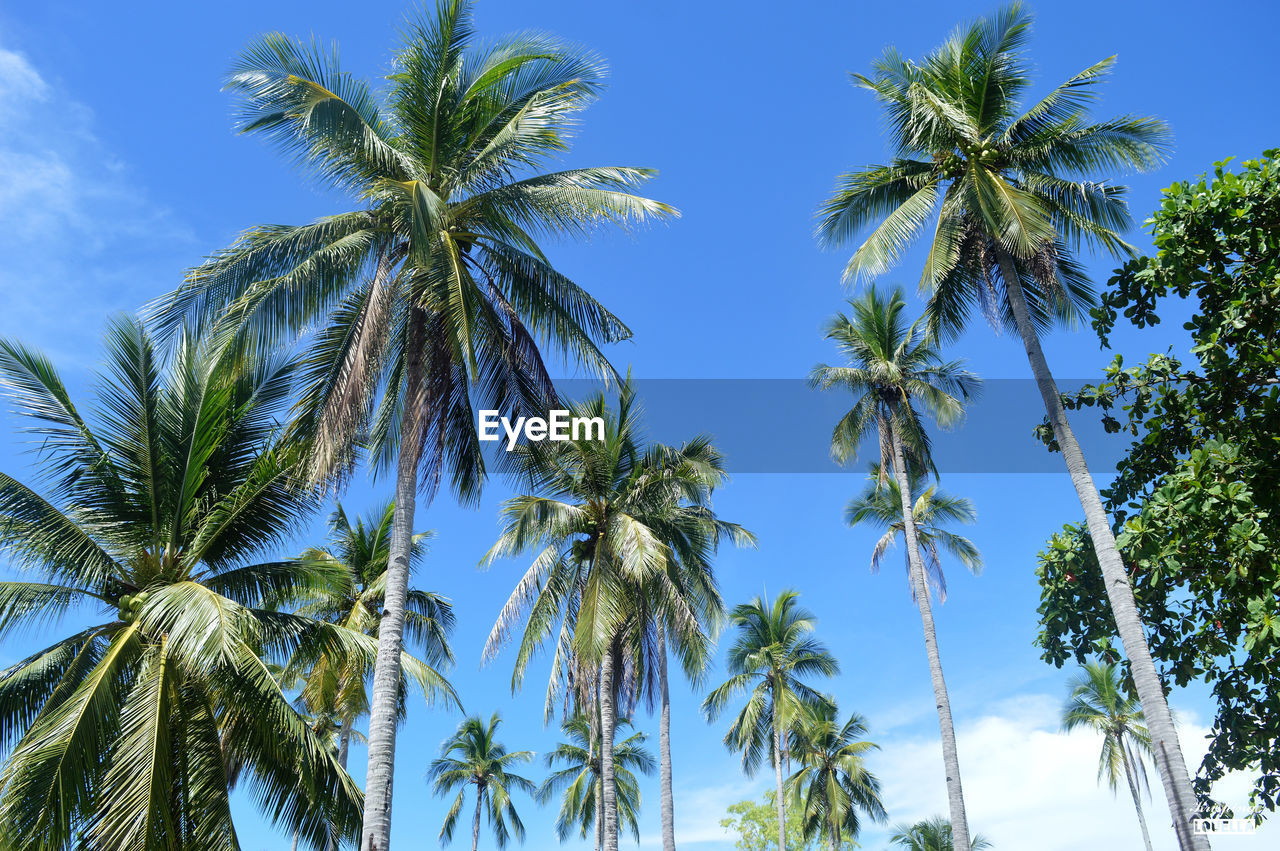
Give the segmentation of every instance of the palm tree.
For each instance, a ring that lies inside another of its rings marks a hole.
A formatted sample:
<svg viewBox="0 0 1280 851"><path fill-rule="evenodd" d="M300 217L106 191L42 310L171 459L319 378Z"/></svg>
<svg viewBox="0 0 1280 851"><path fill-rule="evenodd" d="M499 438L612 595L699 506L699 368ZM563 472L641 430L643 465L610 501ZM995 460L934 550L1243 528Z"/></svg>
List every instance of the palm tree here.
<svg viewBox="0 0 1280 851"><path fill-rule="evenodd" d="M191 273L183 287L155 309L167 329L190 321L244 346L263 347L286 335L302 335L306 343L294 428L312 444L310 478L342 480L365 447L375 468L396 471L395 504L383 621L372 693L363 851L386 851L389 842L398 673L417 492L431 496L444 479L461 500L476 500L486 473L472 415L474 406L518 415L548 409L556 395L540 347L552 346L606 378L614 373L596 344L629 337L627 326L552 265L537 243L540 236L571 236L675 213L670 207L631 193L655 172L622 166L543 172L544 165L566 149L577 114L601 92L602 63L595 55L543 35L523 34L484 44L476 42L470 0L439 0L434 10L407 21L385 99L340 67L336 50L268 34L245 49L227 83L240 99L242 131L263 134L326 185L352 197L360 208L300 226L258 225Z"/></svg>
<svg viewBox="0 0 1280 851"><path fill-rule="evenodd" d="M328 565L339 580L309 593L306 599L292 600L301 614L376 637L384 602L390 535L395 509L391 502L352 523L339 502L329 520L330 540L328 548L309 548L300 556L304 562ZM291 665L285 674L302 681L297 702L302 710L320 719L331 719L336 726L338 764L346 769L350 743L358 734L354 725L370 711L365 683L372 671L361 657L324 655L314 660L304 656L300 661L303 669ZM433 668L454 662L448 642L455 620L451 603L439 595L410 587L406 596L405 629L410 643ZM430 532L414 536L409 567L415 568L421 560ZM456 694L446 681L440 682L443 697L454 705L460 705ZM337 851L337 832L330 836L328 851ZM399 715L403 718L406 707L402 695Z"/></svg>
<svg viewBox="0 0 1280 851"><path fill-rule="evenodd" d="M762 596L734 608L729 622L738 632L726 658L730 678L711 692L703 702L704 715L713 722L736 696L747 694L747 701L723 739L728 748L742 753L743 771L753 776L767 751L775 772L779 851L786 851L786 803L783 789L784 743L805 712L829 700L803 681L810 676L832 677L840 671L838 662L819 641L811 636L817 618L797 604L798 592L785 589L771 604Z"/></svg>
<svg viewBox="0 0 1280 851"><path fill-rule="evenodd" d="M298 486L298 451L281 438L276 422L291 387L292 370L281 358L233 358L183 336L164 360L141 322L123 317L110 321L93 412L84 416L47 358L13 341L0 341L0 380L38 440L39 490L0 473L0 547L15 568L33 573L36 581L0 582L0 636L35 627L45 630L69 613L86 625L0 672L0 744L8 754L0 780L0 846L62 851L81 841L109 849L229 849L238 847L229 800L235 777L250 785L270 819L314 848L322 847L332 824L342 836L354 834L360 819L361 793L308 721L290 705L268 660L329 654L373 660L375 643L357 632L272 608L269 597L312 592L340 579L326 566L292 559L264 560L318 504L314 496ZM404 670L435 689L435 674L408 660Z"/></svg>
<svg viewBox="0 0 1280 851"><path fill-rule="evenodd" d="M526 619L514 665L512 688L519 690L529 661L553 634L555 645L543 717L551 719L560 700L599 709L602 768L601 806L605 848L614 851L617 841L616 785L612 773L613 730L619 702L633 706L635 693L647 677L635 667L647 657L638 651L660 627L680 635L691 667L698 657L699 627L720 602L704 565L723 535L745 545L754 539L737 525L719 520L709 508L710 493L724 478L719 455L705 438L697 438L677 448L642 444L638 436L639 414L630 382L623 382L615 411L601 393L571 407L571 415L603 422L603 440L590 436L515 448L512 463L532 492L509 499L503 506L504 530L484 562L531 551L537 554L497 619L483 654L490 660L511 637L519 619Z"/></svg>
<svg viewBox="0 0 1280 851"><path fill-rule="evenodd" d="M879 482L892 470L896 482L911 584L920 613L935 702L938 709L952 828L959 848L968 847L968 831L953 720L935 632L927 575L913 507L911 480L913 472L932 466L929 441L916 406L922 406L944 429L958 421L963 413L963 401L976 393L980 382L956 361L943 361L933 338L918 322L908 324L904 318L905 304L900 290L894 290L887 300L872 286L860 298L849 301L852 315L840 314L828 325L827 337L834 340L851 365L838 367L819 365L812 370L811 383L820 389L843 388L855 395L853 407L836 425L832 439L832 454L839 462L854 458L860 445L874 431L878 434L880 451Z"/></svg>
<svg viewBox="0 0 1280 851"><path fill-rule="evenodd" d="M442 756L431 763L428 772L435 794L442 795L458 790L441 830L440 839L445 845L450 842L469 787L473 787L476 800L472 826L472 851L477 851L482 817L486 812L497 847L502 848L512 834L521 842L526 831L510 797L513 790L536 794L534 782L511 771L514 766L532 761L532 751L509 752L496 738L501 721L499 714L495 712L487 723L478 716L467 717L442 747Z"/></svg>
<svg viewBox="0 0 1280 851"><path fill-rule="evenodd" d="M793 798L802 807L805 839L811 840L825 834L832 851L840 851L845 841L854 839L861 830L860 811L867 814L873 821L882 822L888 817L880 797L880 781L865 767L865 755L879 746L862 739L867 731L865 719L854 712L843 724L839 723L835 701L828 700L809 709L798 726L792 731L789 752L802 766L785 782Z"/></svg>
<svg viewBox="0 0 1280 851"><path fill-rule="evenodd" d="M908 467L911 492L915 497L912 514L924 564L927 584L941 602L945 602L947 590L945 573L941 563L941 554L946 551L975 575L982 573L982 557L973 542L944 528L944 524L953 523L973 524L977 514L970 499L943 492L936 483L927 484L923 474ZM902 497L897 479L884 477L878 464L872 463L869 480L862 493L849 502L845 511L845 522L851 527L867 523L886 530L872 550L871 571L877 574L885 554L905 532ZM908 582L914 603L917 591L911 579L910 559L906 558Z"/></svg>
<svg viewBox="0 0 1280 851"><path fill-rule="evenodd" d="M340 580L309 594L296 609L301 614L376 637L382 611L394 508L391 502L352 522L339 502L329 520L330 546L306 549L300 558L307 563L328 565ZM358 664L360 659L320 657L303 673L299 698L304 709L312 714L332 716L338 724L338 758L344 768L355 723L370 711L365 682L371 672ZM434 667L453 663L453 656L448 641L456 621L450 601L440 595L410 587L406 596L405 630L412 645L426 663ZM431 533L414 535L409 566L416 568L425 552L425 543ZM457 706L456 694L443 682L444 694Z"/></svg>
<svg viewBox="0 0 1280 851"><path fill-rule="evenodd" d="M1150 851L1152 847L1141 803L1140 785L1147 785L1146 768L1143 756L1151 754L1151 739L1139 702L1124 691L1118 665L1103 662L1090 662L1069 683L1070 695L1063 709L1062 726L1067 731L1087 727L1103 735L1103 744L1099 764L1098 779L1105 777L1113 793L1117 790L1122 774L1130 790L1141 829L1145 848Z"/></svg>
<svg viewBox="0 0 1280 851"><path fill-rule="evenodd" d="M1153 736L1155 761L1170 805L1181 849L1209 849L1207 837L1193 835L1190 820L1198 808L1171 714L1147 644L1130 584L1107 516L1067 417L1038 338L1057 321L1073 323L1094 300L1093 290L1073 253L1084 243L1122 258L1133 252L1119 234L1131 225L1123 186L1095 176L1126 168L1146 171L1162 163L1170 134L1165 123L1153 118L1125 116L1094 122L1087 111L1114 62L1114 56L1087 67L1024 111L1019 101L1031 82L1024 49L1030 34L1031 16L1017 3L962 27L921 62L908 61L891 49L874 66L874 77L853 76L885 106L895 151L893 162L845 175L821 212L820 236L827 245L844 244L865 226L872 229L847 266L847 277L877 275L893 264L916 235L937 216L920 284L930 295L929 317L939 332L959 333L976 302L993 325L1015 329L1023 342L1054 435L1083 508L1114 617Z"/></svg>
<svg viewBox="0 0 1280 851"><path fill-rule="evenodd" d="M567 841L575 832L583 839L595 834L597 849L601 844L603 827L599 806L602 785L600 725L580 712L565 720L560 727L568 741L561 742L545 757L548 768L554 769L537 791L539 803L546 804L559 794L560 804L556 827L560 842ZM641 795L636 773L652 774L655 766L653 755L644 746L647 736L638 730L613 746L613 774L615 781L619 823L639 842L639 817ZM615 733L631 725L629 719L619 718L615 726Z"/></svg>
<svg viewBox="0 0 1280 851"><path fill-rule="evenodd" d="M895 845L911 851L947 851L957 846L953 843L951 823L944 817L937 816L911 825L899 825L894 828L895 832L890 841L891 845ZM968 847L973 851L992 848L992 843L979 834L974 836Z"/></svg>

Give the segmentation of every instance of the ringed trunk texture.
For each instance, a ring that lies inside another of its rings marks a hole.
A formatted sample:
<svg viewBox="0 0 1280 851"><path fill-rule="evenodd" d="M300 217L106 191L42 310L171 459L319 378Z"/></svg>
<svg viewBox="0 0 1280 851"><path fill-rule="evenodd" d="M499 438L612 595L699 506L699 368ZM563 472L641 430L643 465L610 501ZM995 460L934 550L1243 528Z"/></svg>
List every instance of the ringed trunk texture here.
<svg viewBox="0 0 1280 851"><path fill-rule="evenodd" d="M484 799L483 789L478 782L476 785L476 795L477 797L476 808L473 821L473 838L472 851L478 851L478 846L481 824L483 799Z"/></svg>
<svg viewBox="0 0 1280 851"><path fill-rule="evenodd" d="M659 675L660 683L660 775L661 797L660 805L663 847L664 851L675 851L673 787L672 775L673 771L670 742L670 701L668 675L668 663L665 630L659 625L658 634Z"/></svg>
<svg viewBox="0 0 1280 851"><path fill-rule="evenodd" d="M1108 518L1077 441L1067 419L1056 383L1051 373L1036 334L1012 257L1003 248L997 248L997 255L1014 317L1054 434L1082 508L1104 580L1108 600L1127 658L1152 740L1152 752L1171 812L1172 821L1181 851L1210 851L1208 836L1193 834L1191 821L1197 814L1198 806L1166 697L1149 649L1128 576L1118 549Z"/></svg>
<svg viewBox="0 0 1280 851"><path fill-rule="evenodd" d="M368 760L361 851L389 851L396 731L396 712L401 676L401 656L417 485L417 469L420 447L418 421L423 381L422 353L425 320L421 310L414 310L409 331L404 410L402 415L393 522L390 539L384 607L379 627L368 736Z"/></svg>
<svg viewBox="0 0 1280 851"><path fill-rule="evenodd" d="M954 851L971 851L953 720L936 637L935 623L932 616L930 592L920 552L912 508L913 502L901 439L896 429L891 429L891 440L894 457L894 472L900 492L909 567L920 613L932 684L941 733L950 821Z"/></svg>
<svg viewBox="0 0 1280 851"><path fill-rule="evenodd" d="M778 851L786 851L786 813L783 789L782 752L782 729L781 712L777 694L775 692L773 704L774 762L776 787L776 804L778 827Z"/></svg>
<svg viewBox="0 0 1280 851"><path fill-rule="evenodd" d="M1120 741L1122 762L1142 833L1145 851L1153 851L1145 818L1140 799L1140 791L1136 781L1135 774L1124 745L1123 741Z"/></svg>
<svg viewBox="0 0 1280 851"><path fill-rule="evenodd" d="M611 645L605 654L601 667L600 692L601 726L601 762L603 851L618 851L618 825L614 768L614 739L616 722L614 699L614 666L613 649Z"/></svg>

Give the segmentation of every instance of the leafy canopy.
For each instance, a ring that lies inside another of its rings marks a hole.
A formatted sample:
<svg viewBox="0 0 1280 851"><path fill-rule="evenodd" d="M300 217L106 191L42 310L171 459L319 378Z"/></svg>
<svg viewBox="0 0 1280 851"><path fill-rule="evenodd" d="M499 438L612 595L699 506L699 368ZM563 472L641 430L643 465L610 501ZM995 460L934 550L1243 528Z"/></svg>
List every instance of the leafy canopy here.
<svg viewBox="0 0 1280 851"><path fill-rule="evenodd" d="M1211 784L1229 771L1252 771L1256 777L1251 799L1255 814L1275 809L1280 790L1280 672L1274 663L1280 648L1280 468L1273 462L1280 450L1280 270L1280 168L1274 149L1232 171L1224 161L1211 174L1171 186L1149 223L1158 252L1132 260L1113 276L1093 322L1104 344L1121 316L1140 327L1157 323L1170 298L1190 299L1195 311L1185 325L1193 341L1187 356L1159 352L1137 367L1126 367L1117 355L1103 382L1064 399L1069 408L1098 408L1107 427L1135 437L1110 486L1102 493L1112 515L1152 652L1167 681L1181 686L1197 680L1210 688L1217 705L1209 747L1195 782L1206 811L1212 811ZM1043 658L1057 665L1098 653L1115 660L1114 631L1091 546L1080 525L1072 524L1052 537L1039 559Z"/></svg>

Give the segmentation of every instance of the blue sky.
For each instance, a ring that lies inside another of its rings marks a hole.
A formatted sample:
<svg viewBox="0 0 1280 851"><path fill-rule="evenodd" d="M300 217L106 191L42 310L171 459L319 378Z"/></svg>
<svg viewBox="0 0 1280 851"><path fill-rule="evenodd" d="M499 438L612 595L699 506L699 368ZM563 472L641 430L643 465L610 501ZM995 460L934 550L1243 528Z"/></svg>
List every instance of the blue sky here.
<svg viewBox="0 0 1280 851"><path fill-rule="evenodd" d="M487 1L478 10L482 33L545 29L599 51L612 67L609 90L589 112L568 163L644 165L662 170L651 194L682 209L683 218L631 237L603 236L586 245L552 246L553 258L633 327L635 339L610 353L642 378L795 378L831 355L818 329L843 300L838 276L848 255L819 252L812 237L813 212L842 170L884 160L886 153L873 100L846 81L892 43L909 56L929 50L962 18L990 10L988 3L600 3ZM218 88L233 55L253 36L269 30L339 40L346 69L371 77L384 73L406 8L404 2L172 4L75 4L55 1L0 9L0 332L46 348L80 391L97 356L103 318L173 288L185 268L253 223L297 223L344 208L344 200L317 190L264 144L232 133L230 99ZM1095 741L1053 731L1065 674L1041 664L1031 644L1036 631L1034 557L1047 535L1080 513L1065 475L954 474L943 485L977 503L980 523L970 531L988 563L981 578L950 572L951 597L937 613L973 826L1004 847L1118 849L1136 844L1132 813L1094 783ZM857 470L846 474L739 475L715 502L719 512L758 534L759 550L723 553L718 568L728 602L793 585L820 619L820 636L840 658L844 673L829 686L845 710L863 712L883 750L874 759L895 821L945 811L937 731L917 619L896 560L881 577L866 570L873 533L843 528L840 508L862 483ZM1277 141L1273 104L1275 8L1266 2L1124 3L1035 3L1038 92L1108 54L1120 59L1098 112L1155 114L1171 123L1177 144L1168 164L1154 175L1123 175L1138 222L1156 205L1159 189L1228 156L1251 157ZM420 514L418 526L439 531L419 584L453 597L460 619L453 676L470 713L503 712L510 746L546 752L555 737L541 726L541 670L520 696L509 695L510 657L479 667L480 646L523 564L511 561L479 573L475 565L497 533L497 506L511 491L494 480L478 508L463 511L443 498ZM758 794L766 781L746 779L696 710L700 698L681 683L675 689L676 804L682 845L713 851L732 847L715 824L731 801ZM457 716L416 707L399 741L394 828L397 848L432 847L446 804L431 798L421 775ZM952 349L987 378L1026 378L1028 371L1018 342L977 327ZM1062 377L1089 377L1109 361L1089 332L1057 332L1045 341L1050 363ZM1115 334L1117 347L1133 357L1183 343L1175 310L1158 329ZM1195 759L1211 708L1200 692L1172 697ZM275 849L288 843L243 804L239 823L245 849ZM27 461L9 418L0 439L0 469L23 476ZM553 813L523 802L532 848L550 847ZM646 784L642 848L658 847L656 780ZM387 496L387 484L356 483L344 501L355 510ZM1149 810L1158 848L1173 847L1158 789ZM1009 410L1017 438L1029 442L1038 411ZM0 645L0 657L10 660L44 637L32 635ZM917 254L886 280L911 285ZM1113 264L1093 258L1095 281L1104 282ZM1231 847L1261 848L1267 838L1235 839ZM867 831L864 847L882 847L883 833ZM642 716L637 726L655 735L656 723ZM321 535L321 517L299 547ZM364 777L359 750L352 773Z"/></svg>

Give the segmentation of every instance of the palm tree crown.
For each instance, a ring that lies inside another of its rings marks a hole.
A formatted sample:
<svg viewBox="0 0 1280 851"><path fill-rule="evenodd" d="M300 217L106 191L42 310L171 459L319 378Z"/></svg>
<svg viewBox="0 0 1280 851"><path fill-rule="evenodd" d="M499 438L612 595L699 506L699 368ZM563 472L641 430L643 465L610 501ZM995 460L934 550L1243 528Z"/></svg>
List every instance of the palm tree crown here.
<svg viewBox="0 0 1280 851"><path fill-rule="evenodd" d="M946 599L947 585L940 558L943 552L949 553L976 576L981 572L983 564L981 554L971 540L943 528L950 523L976 523L976 511L970 499L945 492L935 483L927 484L924 475L917 472L910 477L910 491L915 496L912 511L918 541L925 563L927 584L943 603ZM885 553L905 532L900 486L895 478L885 478L878 465L872 464L868 481L862 493L850 500L845 510L845 522L850 526L870 524L885 531L874 547L871 559L871 572L878 572ZM910 564L904 552L912 598L917 593L910 581Z"/></svg>
<svg viewBox="0 0 1280 851"><path fill-rule="evenodd" d="M854 396L854 404L833 429L831 455L841 463L856 457L859 446L874 432L879 435L881 472L888 473L892 465L891 434L899 435L910 463L931 467L930 441L920 419L921 407L944 428L954 425L963 416L963 401L977 394L981 381L956 361L943 360L935 338L928 333L921 322L907 322L906 304L900 287L891 291L886 298L876 287L869 287L860 297L849 300L850 313L840 313L828 323L826 337L834 341L849 365L839 366L818 365L810 372L810 384L819 389L845 389Z"/></svg>
<svg viewBox="0 0 1280 851"><path fill-rule="evenodd" d="M539 803L547 804L559 792L560 804L556 825L558 837L563 843L576 833L583 839L590 837L597 823L602 779L600 726L580 711L561 723L561 729L567 740L559 743L545 758L547 767L553 770L538 789ZM619 826L628 829L635 840L640 842L639 821L641 795L637 773L652 774L656 765L653 755L645 746L647 735L637 731L614 744L613 757ZM631 725L629 719L619 718L616 724L615 735Z"/></svg>
<svg viewBox="0 0 1280 851"><path fill-rule="evenodd" d="M190 273L186 284L158 309L168 327L184 319L229 326L248 340L265 340L319 326L306 351L297 417L301 431L314 439L317 476L354 463L357 441L367 444L378 462L390 463L401 440L421 461L428 488L447 470L455 493L474 498L484 473L471 404L511 412L543 409L556 396L538 346L552 344L597 372L611 373L596 343L622 339L630 333L615 316L552 266L536 240L541 236L579 236L602 225L635 222L674 212L668 207L629 192L653 176L652 170L620 167L541 171L550 160L567 150L574 119L601 91L603 67L600 58L544 35L523 34L484 45L477 43L468 0L442 0L434 11L408 21L384 97L340 67L337 52L271 33L245 49L227 83L240 98L240 130L264 135L321 181L358 201L361 208L306 224L257 226Z"/></svg>
<svg viewBox="0 0 1280 851"><path fill-rule="evenodd" d="M511 835L523 842L525 829L512 801L511 792L517 790L532 795L536 793L536 787L530 780L512 771L513 767L532 761L533 753L529 751L510 751L496 738L501 716L496 713L486 723L478 716L467 717L442 747L442 756L431 763L427 774L437 796L458 790L441 830L440 837L445 844L451 841L468 787L472 787L477 799L473 825L473 851L478 841L482 812L486 815L498 847L504 847Z"/></svg>
<svg viewBox="0 0 1280 851"><path fill-rule="evenodd" d="M854 712L843 724L839 721L834 701L828 700L808 709L802 721L792 731L789 750L801 767L787 779L787 787L802 809L805 839L826 838L833 851L840 851L844 842L853 840L861 830L860 813L864 813L874 821L881 822L888 818L880 794L880 782L865 766L865 755L879 746L864 740L867 730L865 719Z"/></svg>
<svg viewBox="0 0 1280 851"><path fill-rule="evenodd" d="M0 739L8 753L0 783L0 818L7 847L66 850L80 833L97 848L237 848L229 795L236 776L252 786L271 818L318 848L332 826L345 836L360 822L360 791L336 762L327 744L290 705L266 659L313 658L326 653L371 661L374 644L360 633L274 609L274 598L315 592L340 579L328 566L297 560L264 560L317 505L316 498L298 487L298 452L280 439L277 418L288 397L292 370L282 359L236 359L183 337L165 364L141 322L119 317L108 326L105 369L97 384L97 406L86 415L76 406L55 369L42 355L11 341L0 341L0 379L38 438L42 493L0 473L0 545L16 567L37 574L38 581L0 582L0 635L54 620L74 609L90 624L0 673Z"/></svg>
<svg viewBox="0 0 1280 851"><path fill-rule="evenodd" d="M894 828L894 833L890 840L890 844L912 851L954 851L951 826L945 817L937 816L911 825L899 825ZM972 851L993 848L992 843L980 835L975 835L970 844Z"/></svg>
<svg viewBox="0 0 1280 851"><path fill-rule="evenodd" d="M1118 235L1131 225L1123 186L1090 177L1099 170L1153 168L1162 161L1168 141L1167 125L1153 118L1126 116L1093 122L1087 111L1115 61L1111 56L1076 74L1029 107L1019 105L1032 77L1024 52L1030 35L1031 15L1017 2L993 15L959 27L946 42L917 63L891 48L873 65L873 75L852 74L854 83L871 91L885 110L895 155L890 164L873 166L841 177L835 193L820 210L819 237L828 245L842 245L867 228L871 230L846 267L846 277L874 278L895 264L906 248L933 221L934 228L920 283L931 296L929 314L933 326L958 332L976 303L994 324L1014 327L1014 318L1004 295L1004 272L1016 269L1033 320L1042 330L1056 320L1075 320L1093 301L1093 288L1071 252L1083 243L1121 257L1132 250Z"/></svg>

